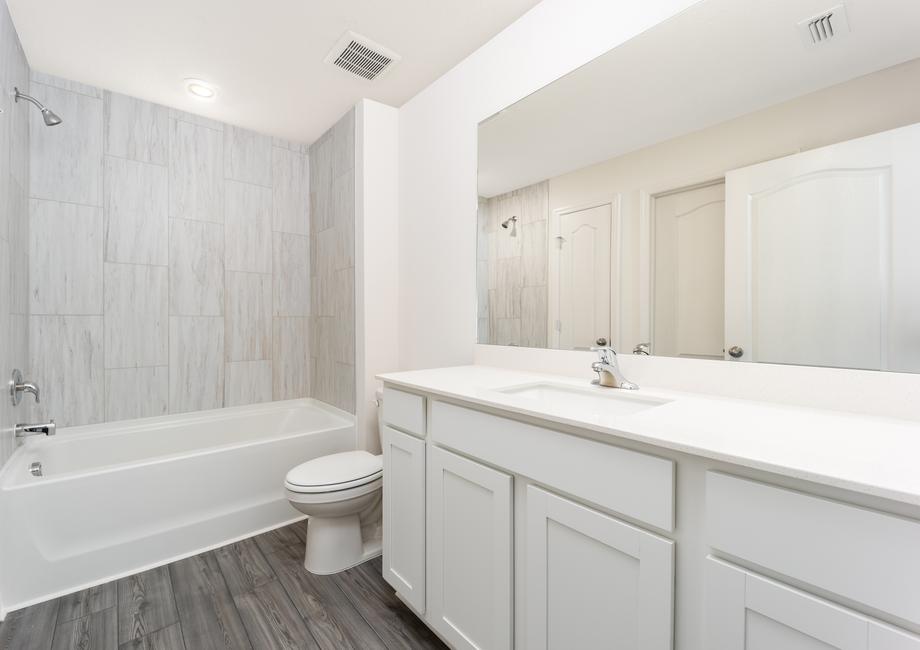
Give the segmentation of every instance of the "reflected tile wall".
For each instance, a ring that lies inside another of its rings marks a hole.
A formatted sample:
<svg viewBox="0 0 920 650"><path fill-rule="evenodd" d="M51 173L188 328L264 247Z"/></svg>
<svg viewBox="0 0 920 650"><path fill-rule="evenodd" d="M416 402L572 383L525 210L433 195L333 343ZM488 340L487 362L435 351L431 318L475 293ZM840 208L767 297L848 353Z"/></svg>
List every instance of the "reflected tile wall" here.
<svg viewBox="0 0 920 650"><path fill-rule="evenodd" d="M25 142L26 155L0 155L0 188L21 186L21 197L13 191L0 219L0 312L33 360L30 370L26 352L1 350L43 388L43 416L55 417L61 425L75 425L310 396L310 317L311 286L310 167L307 147L115 93L34 72L31 81L64 118L63 126L48 129L32 120L33 143L29 143L29 112L22 112L22 135L5 132L15 120L0 120L0 149ZM353 285L338 279L351 309L329 305L350 320L333 343L343 352L348 346L341 333L353 331ZM3 85L19 74L18 86L28 88L29 74L23 56L17 66L5 57L0 64ZM331 145L328 158L330 225L334 163L347 168L354 154L334 156ZM336 359L346 366L354 363L352 353L330 357L329 386L336 386ZM8 40L8 17L0 12L0 38ZM13 447L7 436L0 447L1 462ZM0 410L4 424L14 416ZM331 264L347 265L340 254ZM15 160L22 169L7 169ZM343 194L338 203L354 201Z"/></svg>

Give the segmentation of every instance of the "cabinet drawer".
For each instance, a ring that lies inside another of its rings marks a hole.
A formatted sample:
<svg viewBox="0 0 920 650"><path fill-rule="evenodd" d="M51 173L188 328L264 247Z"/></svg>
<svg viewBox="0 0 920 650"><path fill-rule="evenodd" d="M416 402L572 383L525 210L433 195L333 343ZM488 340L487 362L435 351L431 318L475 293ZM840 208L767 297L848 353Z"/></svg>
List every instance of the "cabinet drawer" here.
<svg viewBox="0 0 920 650"><path fill-rule="evenodd" d="M424 437L426 432L425 399L421 396L384 386L383 398L383 418L385 423L395 428L420 437Z"/></svg>
<svg viewBox="0 0 920 650"><path fill-rule="evenodd" d="M542 483L569 494L666 531L672 531L674 523L674 463L669 460L444 403L433 401L431 405L431 437L435 442Z"/></svg>
<svg viewBox="0 0 920 650"><path fill-rule="evenodd" d="M706 485L707 539L712 547L803 582L917 624L920 619L920 522L915 521L715 472L708 472Z"/></svg>

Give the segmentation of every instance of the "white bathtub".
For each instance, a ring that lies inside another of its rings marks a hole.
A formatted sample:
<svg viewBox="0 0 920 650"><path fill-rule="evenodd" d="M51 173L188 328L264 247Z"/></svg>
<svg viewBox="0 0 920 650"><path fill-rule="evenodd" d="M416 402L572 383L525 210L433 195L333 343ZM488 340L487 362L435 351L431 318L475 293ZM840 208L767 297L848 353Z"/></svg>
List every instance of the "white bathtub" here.
<svg viewBox="0 0 920 650"><path fill-rule="evenodd" d="M310 399L282 402L63 429L54 437L33 437L16 451L0 473L0 620L12 610L179 559L303 518L286 500L283 490L284 475L295 464L326 454L355 449L354 417ZM42 462L43 477L31 476L29 466L34 461Z"/></svg>

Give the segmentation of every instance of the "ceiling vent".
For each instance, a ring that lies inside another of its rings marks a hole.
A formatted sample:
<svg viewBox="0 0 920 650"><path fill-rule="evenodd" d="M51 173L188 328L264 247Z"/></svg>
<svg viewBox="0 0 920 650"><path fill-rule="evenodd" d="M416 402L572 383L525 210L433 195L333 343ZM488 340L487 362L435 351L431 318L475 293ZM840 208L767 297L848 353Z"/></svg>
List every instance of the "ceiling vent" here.
<svg viewBox="0 0 920 650"><path fill-rule="evenodd" d="M400 61L401 57L390 50L361 35L348 31L339 40L326 57L324 61L361 78L372 81L381 77Z"/></svg>
<svg viewBox="0 0 920 650"><path fill-rule="evenodd" d="M816 16L798 23L798 27L804 43L808 46L815 46L823 44L849 33L850 29L846 10L844 4L839 4Z"/></svg>

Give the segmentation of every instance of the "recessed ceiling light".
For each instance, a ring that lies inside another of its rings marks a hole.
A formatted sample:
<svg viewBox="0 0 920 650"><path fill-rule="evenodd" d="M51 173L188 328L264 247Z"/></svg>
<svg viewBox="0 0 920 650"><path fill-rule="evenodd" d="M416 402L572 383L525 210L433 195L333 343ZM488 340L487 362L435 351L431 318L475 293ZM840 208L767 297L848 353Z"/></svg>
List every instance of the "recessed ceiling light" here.
<svg viewBox="0 0 920 650"><path fill-rule="evenodd" d="M208 100L214 99L216 95L216 89L210 82L195 78L185 78L185 86L188 93L197 99Z"/></svg>

